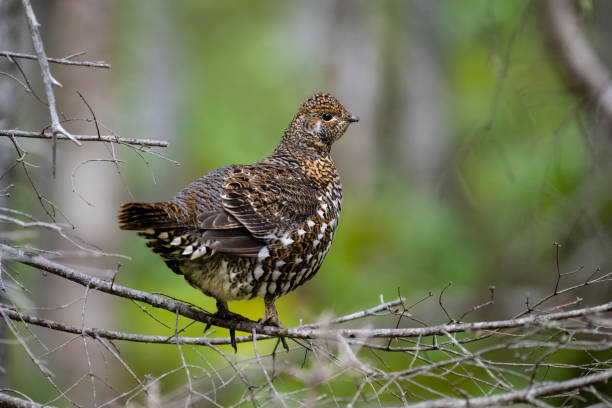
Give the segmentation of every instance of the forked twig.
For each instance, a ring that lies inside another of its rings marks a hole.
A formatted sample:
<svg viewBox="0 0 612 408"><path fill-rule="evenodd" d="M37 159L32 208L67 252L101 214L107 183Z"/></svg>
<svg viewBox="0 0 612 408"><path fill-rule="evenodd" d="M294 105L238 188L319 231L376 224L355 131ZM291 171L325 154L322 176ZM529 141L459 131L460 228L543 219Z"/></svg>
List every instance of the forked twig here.
<svg viewBox="0 0 612 408"><path fill-rule="evenodd" d="M108 69L111 68L110 64L105 63L101 61L94 62L90 61L75 61L70 58L80 55L84 53L78 53L76 54L60 58L55 58L47 57L47 61L52 63L75 66L79 66L95 68L104 68ZM37 60L40 58L36 55L7 51L0 51L0 56L4 56L10 59L22 59Z"/></svg>
<svg viewBox="0 0 612 408"><path fill-rule="evenodd" d="M53 171L55 177L56 159L56 139L58 135L64 135L78 145L82 144L67 131L63 128L59 121L59 117L57 111L55 97L53 89L53 85L60 85L51 75L48 61L38 27L40 25L37 20L29 0L22 0L22 4L24 8L33 43L34 48L37 55L48 104L51 121L53 144L52 148L53 152Z"/></svg>

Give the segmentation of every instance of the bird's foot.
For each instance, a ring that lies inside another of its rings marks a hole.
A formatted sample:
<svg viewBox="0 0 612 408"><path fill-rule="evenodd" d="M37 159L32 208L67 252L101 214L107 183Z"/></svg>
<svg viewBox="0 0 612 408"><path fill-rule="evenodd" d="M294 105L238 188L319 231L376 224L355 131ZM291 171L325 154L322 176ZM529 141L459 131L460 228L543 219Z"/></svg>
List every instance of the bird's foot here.
<svg viewBox="0 0 612 408"><path fill-rule="evenodd" d="M229 311L228 307L226 302L221 301L217 300L217 312L211 315L216 318L228 321L232 321L253 322L253 321L239 314ZM237 351L237 346L235 338L235 329L229 328L230 338L230 342L236 353ZM212 325L209 321L204 330L204 332L208 331Z"/></svg>
<svg viewBox="0 0 612 408"><path fill-rule="evenodd" d="M261 325L268 326L272 326L283 329L283 327L278 318L278 314L275 306L274 299L269 298L265 298L265 316L257 322ZM283 347L286 351L290 351L285 338L285 337L278 337L282 343Z"/></svg>
<svg viewBox="0 0 612 408"><path fill-rule="evenodd" d="M267 326L273 326L279 328L283 328L283 327L279 320L277 315L273 315L275 316L264 316L264 318L259 319L258 322L260 325Z"/></svg>

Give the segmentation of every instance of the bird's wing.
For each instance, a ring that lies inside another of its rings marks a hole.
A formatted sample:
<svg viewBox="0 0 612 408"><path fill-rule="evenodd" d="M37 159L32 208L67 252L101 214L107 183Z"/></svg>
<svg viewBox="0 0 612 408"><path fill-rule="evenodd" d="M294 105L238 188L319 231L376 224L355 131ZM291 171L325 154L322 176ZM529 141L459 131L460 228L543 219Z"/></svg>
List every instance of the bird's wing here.
<svg viewBox="0 0 612 408"><path fill-rule="evenodd" d="M265 239L270 235L296 228L315 212L317 202L315 189L303 181L297 172L291 168L270 166L254 165L235 168L227 174L223 184L222 204L225 211L249 231L252 236L258 239Z"/></svg>
<svg viewBox="0 0 612 408"><path fill-rule="evenodd" d="M219 252L242 256L256 256L265 245L263 241L255 238L236 218L222 208L200 213L197 217L197 225L199 229L204 230L202 236L202 240L209 243L209 247Z"/></svg>

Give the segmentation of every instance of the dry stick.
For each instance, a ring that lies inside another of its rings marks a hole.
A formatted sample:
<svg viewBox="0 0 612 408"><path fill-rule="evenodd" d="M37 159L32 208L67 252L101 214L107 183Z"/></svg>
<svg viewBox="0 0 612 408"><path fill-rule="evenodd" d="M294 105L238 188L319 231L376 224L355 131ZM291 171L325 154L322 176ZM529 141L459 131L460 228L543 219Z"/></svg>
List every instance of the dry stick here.
<svg viewBox="0 0 612 408"><path fill-rule="evenodd" d="M527 310L524 311L512 317L515 319L519 318L532 312L535 311L535 308L556 296L572 291L578 288L601 282L609 281L611 276L612 276L612 272L605 273L605 274L594 279L592 278L596 273L600 271L599 266L595 272L589 276L589 278L582 283L577 284L558 291L543 297L537 302L532 306L528 306Z"/></svg>
<svg viewBox="0 0 612 408"><path fill-rule="evenodd" d="M40 404L35 402L20 398L12 396L7 395L3 390L0 394L0 406L6 407L29 408L44 408L50 406Z"/></svg>
<svg viewBox="0 0 612 408"><path fill-rule="evenodd" d="M52 386L58 393L58 398L63 397L73 405L76 406L76 404L68 397L67 392L69 391L62 391L58 386L53 379L54 375L49 369L42 364L42 363L30 349L25 342L19 335L16 329L10 322L7 315L0 308L0 313L4 319L7 326L18 341L26 353Z"/></svg>
<svg viewBox="0 0 612 408"><path fill-rule="evenodd" d="M48 104L41 99L34 91L28 78L21 66L16 60L10 57L7 57L17 68L21 74L25 82L25 84L26 92L31 93L37 101L46 106L48 106Z"/></svg>
<svg viewBox="0 0 612 408"><path fill-rule="evenodd" d="M504 380L497 377L482 361L479 356L475 355L469 351L456 340L455 337L448 333L446 336L452 341L455 346L461 350L464 354L472 359L481 368L494 380L496 381L495 388L500 385L507 390L513 388L508 384Z"/></svg>
<svg viewBox="0 0 612 408"><path fill-rule="evenodd" d="M57 233L61 237L81 250L97 256L109 256L122 258L130 260L131 258L125 255L117 253L106 253L100 250L93 248L88 248L83 245L65 233L62 224L42 222L37 221L27 222L22 221L16 218L7 216L0 214L0 221L12 223L18 225L23 228L27 228L38 227L48 229Z"/></svg>
<svg viewBox="0 0 612 408"><path fill-rule="evenodd" d="M29 0L22 0L22 4L24 8L30 31L35 51L38 57L38 61L40 66L42 78L49 106L49 111L52 123L51 126L53 138L52 154L53 158L52 173L55 178L56 162L56 140L58 134L63 134L78 145L82 144L63 128L59 121L53 88L53 84L60 85L51 75L49 65L43 45L39 30L39 25Z"/></svg>
<svg viewBox="0 0 612 408"><path fill-rule="evenodd" d="M274 386L272 380L269 375L262 361L259 353L257 347L256 333L256 329L254 327L252 330L253 344L253 348L255 357L257 362L264 374L267 383L274 395L277 400L283 407L287 408L287 407L283 399L278 392Z"/></svg>
<svg viewBox="0 0 612 408"><path fill-rule="evenodd" d="M406 298L401 297L392 301L383 303L368 309L360 311L336 318L332 319L328 321L309 324L302 325L299 327L306 328L319 328L322 326L339 324L354 320L363 318L368 316L372 316L376 315L376 313L387 310L391 307L396 306L402 305Z"/></svg>
<svg viewBox="0 0 612 408"><path fill-rule="evenodd" d="M121 164L125 163L124 161L115 159L88 159L81 162L74 167L72 171L70 176L72 191L74 193L87 205L94 208L94 204L86 199L77 189L75 180L76 176L76 173L81 167L90 163L98 163L102 162L107 163L113 163L116 167L120 162Z"/></svg>
<svg viewBox="0 0 612 408"><path fill-rule="evenodd" d="M10 319L17 321L24 322L58 331L93 337L99 337L114 340L120 340L144 343L169 344L177 344L177 340L180 344L191 345L204 345L208 346L221 345L226 345L231 343L231 339L223 337L184 337L166 336L145 335L135 334L96 328L79 327L22 313L4 305L0 305L0 310L3 310ZM335 319L327 324L333 324L337 321L343 322L359 318L356 316L366 316L371 315L370 311L377 311L398 303L399 299L391 302ZM252 336L236 336L236 342L240 343L252 341ZM137 303L133 302L139 307L157 321L168 328L170 328ZM321 323L312 324L300 326L302 328L311 328L320 327ZM273 338L265 335L257 335L257 340L263 340ZM83 296L71 302L71 304L75 302L83 299Z"/></svg>
<svg viewBox="0 0 612 408"><path fill-rule="evenodd" d="M8 319L8 314L7 316L1 308L0 310L0 314L4 318L5 322L9 328L12 333L19 342L27 354L34 364L38 367L42 374L46 376L51 382L51 378L55 376L52 371L50 371L38 357L32 352L23 339L18 333L16 328Z"/></svg>
<svg viewBox="0 0 612 408"><path fill-rule="evenodd" d="M189 368L186 363L183 351L181 345L177 340L176 344L179 352L180 358L181 356L182 367L185 371L187 379L188 387L188 394L187 398L185 402L185 406L188 407L191 402L192 394L194 393L191 375ZM179 339L178 330L178 322L179 316L178 311L175 315L175 319L174 332L175 332L174 339Z"/></svg>
<svg viewBox="0 0 612 408"><path fill-rule="evenodd" d="M27 178L39 201L41 206L45 212L51 219L55 221L55 214L56 210L68 220L60 210L56 207L54 203L49 200L40 193L30 174L28 170L28 166L35 166L25 161L25 158L28 153L20 147L16 140L13 136L8 136L14 146L19 157L16 161L16 163L21 164L23 170ZM46 204L50 206L51 210L47 208Z"/></svg>
<svg viewBox="0 0 612 408"><path fill-rule="evenodd" d="M109 330L94 328L81 328L25 314L18 312L13 309L6 306L0 306L1 309L13 320L24 322L59 331L94 337L106 338L112 340L120 340L145 343L170 344L176 344L174 337L162 336L153 336L127 333ZM178 341L182 344L197 345L204 345L212 347L215 345L229 345L232 339L219 337L218 338L198 337L180 337ZM355 344L367 347L376 347L386 351L416 351L414 358L416 359L418 352L429 349L430 348L420 346L418 340L415 348L388 348L384 346L378 346L368 343L351 341L351 344ZM584 344L573 342L570 348L574 349L605 350L610 347L605 343L586 343ZM526 345L529 347L554 347L553 343L537 343L533 342ZM252 341L252 336L240 336L235 339L239 343ZM346 317L358 315L368 315L367 311L363 311L335 319L345 321ZM258 340L270 339L270 336L258 335ZM312 325L303 325L298 328L305 328L319 325L317 324ZM383 304L367 310L372 310L385 307ZM81 297L70 303L84 299ZM396 300L388 303L394 303L399 300ZM601 334L595 332L588 334Z"/></svg>
<svg viewBox="0 0 612 408"><path fill-rule="evenodd" d="M249 397L254 407L257 408L258 406L256 398L253 390L255 387L250 383L245 375L227 355L220 350L220 349L213 345L209 345L209 347L223 358L237 375L238 375L239 379L243 382L247 389L249 394Z"/></svg>
<svg viewBox="0 0 612 408"><path fill-rule="evenodd" d="M599 373L576 378L569 380L557 382L547 382L537 383L532 386L523 389L495 395L489 396L465 399L452 399L448 398L424 402L407 406L414 408L443 408L447 407L451 408L466 407L474 408L477 407L488 407L523 402L527 402L541 396L551 395L551 394L570 391L590 385L607 381L612 378L612 370L606 370Z"/></svg>
<svg viewBox="0 0 612 408"><path fill-rule="evenodd" d="M33 93L26 83L24 83L16 77L6 72L0 72L0 75L2 75L14 80L16 82L24 88L26 92L31 93Z"/></svg>
<svg viewBox="0 0 612 408"><path fill-rule="evenodd" d="M47 57L47 61L53 63L67 65L80 66L96 68L104 68L108 69L111 68L110 64L105 63L101 61L92 62L88 61L74 61L70 59L76 55L60 58L55 58ZM14 58L23 59L37 60L40 58L38 56L29 54L7 51L0 51L0 56L4 56L10 59Z"/></svg>
<svg viewBox="0 0 612 408"><path fill-rule="evenodd" d="M76 91L79 96L82 100L90 112L92 116L95 125L96 131L99 139L101 135L97 119L93 110L87 101L82 94L78 91Z"/></svg>
<svg viewBox="0 0 612 408"><path fill-rule="evenodd" d="M547 325L554 321L575 318L612 311L612 301L604 304L565 312L561 312L543 315L535 315L515 319L496 321L468 323L459 323L417 328L383 329L313 329L297 327L292 329L280 328L273 326L264 326L252 321L238 321L221 319L211 314L172 300L146 292L118 285L77 271L71 268L47 259L39 255L23 250L16 249L7 245L0 244L0 252L4 260L13 260L45 271L102 292L147 303L155 307L163 309L203 323L225 328L246 332L250 332L255 329L256 333L277 337L285 337L307 339L322 339L335 340L337 336L341 336L352 339L369 337L378 338L401 337L412 337L438 335L445 335L449 333L492 330L539 325Z"/></svg>
<svg viewBox="0 0 612 408"><path fill-rule="evenodd" d="M126 188L132 200L135 200L128 186L124 179L119 167L119 161L116 156L114 144L110 142L110 148L106 144L105 147L109 153L110 153L117 172L119 176ZM90 112L92 116L98 138L100 139L101 134L100 129L97 118L93 110L90 105L82 94L78 90L77 93L84 103Z"/></svg>
<svg viewBox="0 0 612 408"><path fill-rule="evenodd" d="M92 392L92 399L95 407L97 404L95 378L94 371L93 369L86 338L85 335L81 335L88 366L88 374L91 382ZM81 315L81 331L82 333L85 326L85 320L88 296L90 288L87 286L83 297L83 301Z"/></svg>
<svg viewBox="0 0 612 408"><path fill-rule="evenodd" d="M167 147L169 142L162 140L141 139L129 138L125 138L112 135L72 135L70 136L80 142L110 142L123 144L127 145L142 146ZM40 132L26 131L15 129L2 129L0 132L0 136L45 139L53 139L53 133L49 132ZM56 135L57 140L69 140L68 136L60 134Z"/></svg>

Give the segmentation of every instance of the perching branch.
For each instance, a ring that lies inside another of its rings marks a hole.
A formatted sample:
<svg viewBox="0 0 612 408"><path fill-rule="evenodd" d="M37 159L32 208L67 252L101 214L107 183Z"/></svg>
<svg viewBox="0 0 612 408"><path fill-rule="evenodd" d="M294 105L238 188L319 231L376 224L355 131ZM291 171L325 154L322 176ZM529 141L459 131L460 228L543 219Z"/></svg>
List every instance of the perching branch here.
<svg viewBox="0 0 612 408"><path fill-rule="evenodd" d="M86 287L110 294L146 303L157 308L163 309L203 323L244 332L256 331L256 333L276 337L284 337L300 339L320 339L335 340L339 336L347 338L396 338L419 337L436 335L443 336L451 333L481 331L548 325L555 321L584 317L612 311L612 301L601 305L562 312L531 316L514 319L495 321L468 323L456 323L416 328L378 329L322 329L303 327L299 327L287 329L270 326L264 326L252 321L223 320L206 311L197 309L188 305L150 293L118 285L112 282L89 276L66 266L47 259L39 255L0 244L0 252L4 260L13 260L65 278Z"/></svg>
<svg viewBox="0 0 612 408"><path fill-rule="evenodd" d="M61 323L53 320L41 318L18 312L16 310L0 305L0 309L10 318L16 321L25 322L54 330L75 334L89 336L93 338L99 337L111 340L119 340L146 343L168 344L203 345L226 345L231 344L231 339L218 337L176 337L144 335L120 332L116 331L96 328L85 328ZM330 326L373 315L381 311L387 310L400 304L406 299L401 298L388 302L383 303L372 308L348 315L333 319L327 322L302 325L298 327L302 328L313 328L323 326ZM235 338L236 343L249 342L253 340L252 334L245 336L240 336ZM257 335L257 339L261 340L273 338L271 336L261 335Z"/></svg>
<svg viewBox="0 0 612 408"><path fill-rule="evenodd" d="M85 289L85 295L66 304L82 302L81 323L73 325L35 316L12 305L0 305L0 313L7 323L13 320L13 334L23 344L36 344L37 332L32 326L44 327L53 331L74 334L64 344L81 341L86 348L98 344L136 381L132 387L114 396L99 406L110 406L122 400L129 401L154 391L153 386L169 375L187 376L185 401L203 401L216 406L219 401L217 395L228 385L240 381L245 387L238 403L271 404L290 403L316 394L317 386L342 378L354 378L361 383L351 401L363 400L366 406L375 405L378 398L394 396L405 405L444 407L509 405L522 402L546 407L549 399L561 398L582 402L584 393L591 393L600 401L607 401L607 394L598 390L612 375L609 359L604 356L612 347L611 321L604 313L612 311L612 302L573 310L563 310L577 303L571 302L541 310L532 310L530 315L506 320L448 324L411 328L381 329L377 328L341 329L335 325L372 316L395 316L412 318L413 305L405 307L405 299L401 298L371 308L319 323L286 329L262 326L255 322L218 319L206 311L177 300L115 284L113 280L95 278L33 252L0 244L0 266L5 277L13 279L8 272L8 261L19 262L77 283ZM160 335L145 335L85 326L87 298L95 290L166 310L174 315L174 327ZM120 355L118 341L165 344L170 350L174 347L180 357L180 366L153 379L141 378L131 368L125 354ZM232 343L230 338L190 337L180 335L194 322L178 327L178 316L188 317L194 321L246 332L250 327L252 335L237 337L236 342L253 342L254 358L242 359L225 354L215 346ZM227 361L232 371L225 377L222 369L215 365L204 385L200 380L208 370L187 358L187 349L207 360L207 350L217 353ZM275 364L275 352L264 356L259 341L279 337L290 338L296 344ZM589 357L583 362L560 362L551 357L559 351L581 353ZM608 284L610 273L598 273L599 268L581 285ZM307 386L299 391L289 391L284 387L282 377L292 377ZM569 380L549 382L546 374L551 370L564 371L570 375ZM52 351L35 352L30 347L28 356L42 364ZM90 378L93 390L97 382L87 353L89 375L80 376L79 383ZM289 359L301 355L313 368L299 367ZM446 383L446 390L426 384L429 378ZM562 289L556 284L555 296L577 286ZM66 397L67 391L56 388L60 396ZM386 359L405 363L387 365Z"/></svg>

